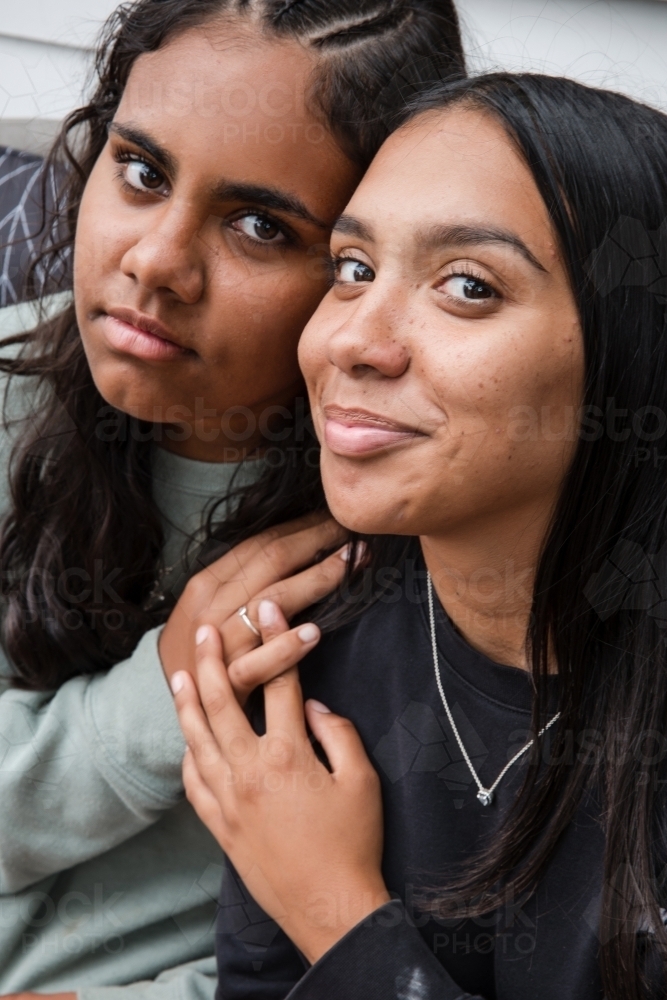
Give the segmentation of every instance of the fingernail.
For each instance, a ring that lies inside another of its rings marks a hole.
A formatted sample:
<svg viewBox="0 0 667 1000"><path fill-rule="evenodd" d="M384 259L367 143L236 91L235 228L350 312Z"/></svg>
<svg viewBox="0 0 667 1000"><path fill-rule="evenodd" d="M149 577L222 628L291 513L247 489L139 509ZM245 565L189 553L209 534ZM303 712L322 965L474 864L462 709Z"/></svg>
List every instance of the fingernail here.
<svg viewBox="0 0 667 1000"><path fill-rule="evenodd" d="M349 562L356 547L356 555L354 563L355 567L359 566L366 556L368 549L367 543L359 540L356 544L351 542L346 545L339 553L341 559L345 562Z"/></svg>
<svg viewBox="0 0 667 1000"><path fill-rule="evenodd" d="M317 639L321 633L319 629L315 624L309 623L302 626L297 630L297 634L300 640L305 643L309 643Z"/></svg>
<svg viewBox="0 0 667 1000"><path fill-rule="evenodd" d="M196 645L200 645L202 643L208 638L209 634L209 627L205 625L199 627L196 633L195 638Z"/></svg>
<svg viewBox="0 0 667 1000"><path fill-rule="evenodd" d="M258 618L260 626L265 627L269 627L277 622L277 606L273 601L267 600L262 600L259 605L258 610Z"/></svg>
<svg viewBox="0 0 667 1000"><path fill-rule="evenodd" d="M331 714L331 710L319 701L312 699L310 699L308 703L313 709L315 711L322 714Z"/></svg>
<svg viewBox="0 0 667 1000"><path fill-rule="evenodd" d="M177 672L172 676L170 684L171 684L171 689L173 694L176 695L183 689L184 685L184 672Z"/></svg>

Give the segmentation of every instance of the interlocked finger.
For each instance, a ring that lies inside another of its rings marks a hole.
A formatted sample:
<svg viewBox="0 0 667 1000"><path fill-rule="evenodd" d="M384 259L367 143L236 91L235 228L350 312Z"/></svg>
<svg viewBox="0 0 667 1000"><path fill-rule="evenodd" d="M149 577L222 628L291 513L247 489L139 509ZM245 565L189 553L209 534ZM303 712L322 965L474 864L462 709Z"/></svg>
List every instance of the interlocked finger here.
<svg viewBox="0 0 667 1000"><path fill-rule="evenodd" d="M256 754L258 740L233 691L221 653L221 642L218 630L209 625L199 629L196 653L196 680L202 707L209 727L224 758L232 769L252 760ZM205 770L193 749L200 773L205 774Z"/></svg>
<svg viewBox="0 0 667 1000"><path fill-rule="evenodd" d="M258 552L262 552L269 544L282 538L302 532L311 528L317 528L331 519L329 515L324 512L315 512L293 520L280 525L274 526L238 544L223 556L211 563L206 569L214 576L218 584L224 584L238 575L243 573L245 567L254 559Z"/></svg>
<svg viewBox="0 0 667 1000"><path fill-rule="evenodd" d="M303 697L298 672L295 666L266 684L264 689L265 699L266 733L264 739L270 743L278 737L291 754L302 750L307 740Z"/></svg>
<svg viewBox="0 0 667 1000"><path fill-rule="evenodd" d="M319 551L341 544L345 539L346 531L330 517L320 523L280 534L265 533L236 547L204 571L211 574L218 585L218 593L225 593L236 584L239 593L249 599L270 583L293 573L307 565L316 557ZM224 562L224 573L220 573ZM247 545L247 549L238 551Z"/></svg>
<svg viewBox="0 0 667 1000"><path fill-rule="evenodd" d="M241 607L246 605L262 591L285 577L291 576L310 564L322 550L344 541L345 531L334 521L330 519L321 524L279 538L275 538L263 545L256 545L253 555L223 583L219 581L215 563L192 578L186 588L188 612L193 621L198 618L220 626ZM222 559L233 557L235 549Z"/></svg>
<svg viewBox="0 0 667 1000"><path fill-rule="evenodd" d="M297 614L321 600L336 589L342 581L346 567L347 546L324 560L288 578L273 582L248 602L246 613L257 629L271 637L286 628L286 624L272 632L270 623L260 621L260 609L263 602L269 600L278 606L286 623ZM239 658L258 646L260 642L239 616L230 616L220 627L222 637L225 661L229 667Z"/></svg>
<svg viewBox="0 0 667 1000"><path fill-rule="evenodd" d="M344 547L323 560L288 578L279 580L267 587L255 597L255 603L267 599L277 603L288 621L300 612L320 601L331 593L342 583L347 565L349 546Z"/></svg>
<svg viewBox="0 0 667 1000"><path fill-rule="evenodd" d="M292 630L288 630L288 625L275 604L276 616L283 624L281 633L268 638L266 630L263 631L264 645L236 659L229 669L229 678L240 704L244 704L249 694L256 688L270 681L296 664L316 646L320 638L320 632L316 625L309 623L300 626Z"/></svg>
<svg viewBox="0 0 667 1000"><path fill-rule="evenodd" d="M200 772L210 766L227 767L202 707L198 691L193 678L187 671L176 673L172 679L172 689L180 726L196 766Z"/></svg>

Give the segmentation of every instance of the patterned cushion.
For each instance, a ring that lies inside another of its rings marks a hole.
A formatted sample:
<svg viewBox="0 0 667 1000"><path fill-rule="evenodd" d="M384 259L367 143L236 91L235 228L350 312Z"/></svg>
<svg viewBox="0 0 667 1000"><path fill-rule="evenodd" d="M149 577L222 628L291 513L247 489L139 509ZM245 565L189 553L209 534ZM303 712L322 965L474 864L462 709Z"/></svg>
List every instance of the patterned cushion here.
<svg viewBox="0 0 667 1000"><path fill-rule="evenodd" d="M44 161L39 156L0 146L0 307L22 301L26 299L25 280L28 266L43 237L42 184ZM52 210L56 195L55 176L51 170L46 191L47 211Z"/></svg>

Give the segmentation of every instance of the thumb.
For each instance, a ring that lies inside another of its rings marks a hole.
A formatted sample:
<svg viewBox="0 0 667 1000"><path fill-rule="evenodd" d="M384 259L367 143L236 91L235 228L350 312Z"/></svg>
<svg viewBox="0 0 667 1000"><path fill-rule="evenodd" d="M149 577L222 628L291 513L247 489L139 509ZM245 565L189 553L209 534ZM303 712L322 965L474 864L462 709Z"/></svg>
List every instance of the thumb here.
<svg viewBox="0 0 667 1000"><path fill-rule="evenodd" d="M306 702L305 708L307 721L314 735L323 747L334 773L343 772L368 766L370 762L357 731L351 721L335 714L319 702L311 699Z"/></svg>

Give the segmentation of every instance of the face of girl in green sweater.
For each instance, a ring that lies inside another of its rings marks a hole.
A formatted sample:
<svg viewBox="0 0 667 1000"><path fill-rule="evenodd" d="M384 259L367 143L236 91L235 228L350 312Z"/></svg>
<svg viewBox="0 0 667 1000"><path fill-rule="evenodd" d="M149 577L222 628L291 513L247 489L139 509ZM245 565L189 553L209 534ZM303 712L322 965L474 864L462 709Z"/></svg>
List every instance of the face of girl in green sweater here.
<svg viewBox="0 0 667 1000"><path fill-rule="evenodd" d="M78 220L75 250L75 304L78 324L95 383L106 402L139 419L166 425L165 445L187 457L210 461L238 460L257 446L277 408L290 404L302 388L295 350L301 331L327 288L321 259L332 224L352 192L360 173L306 105L305 97L313 68L313 57L295 41L264 41L256 31L226 22L189 30L154 52L136 59L106 143L86 185Z"/></svg>

